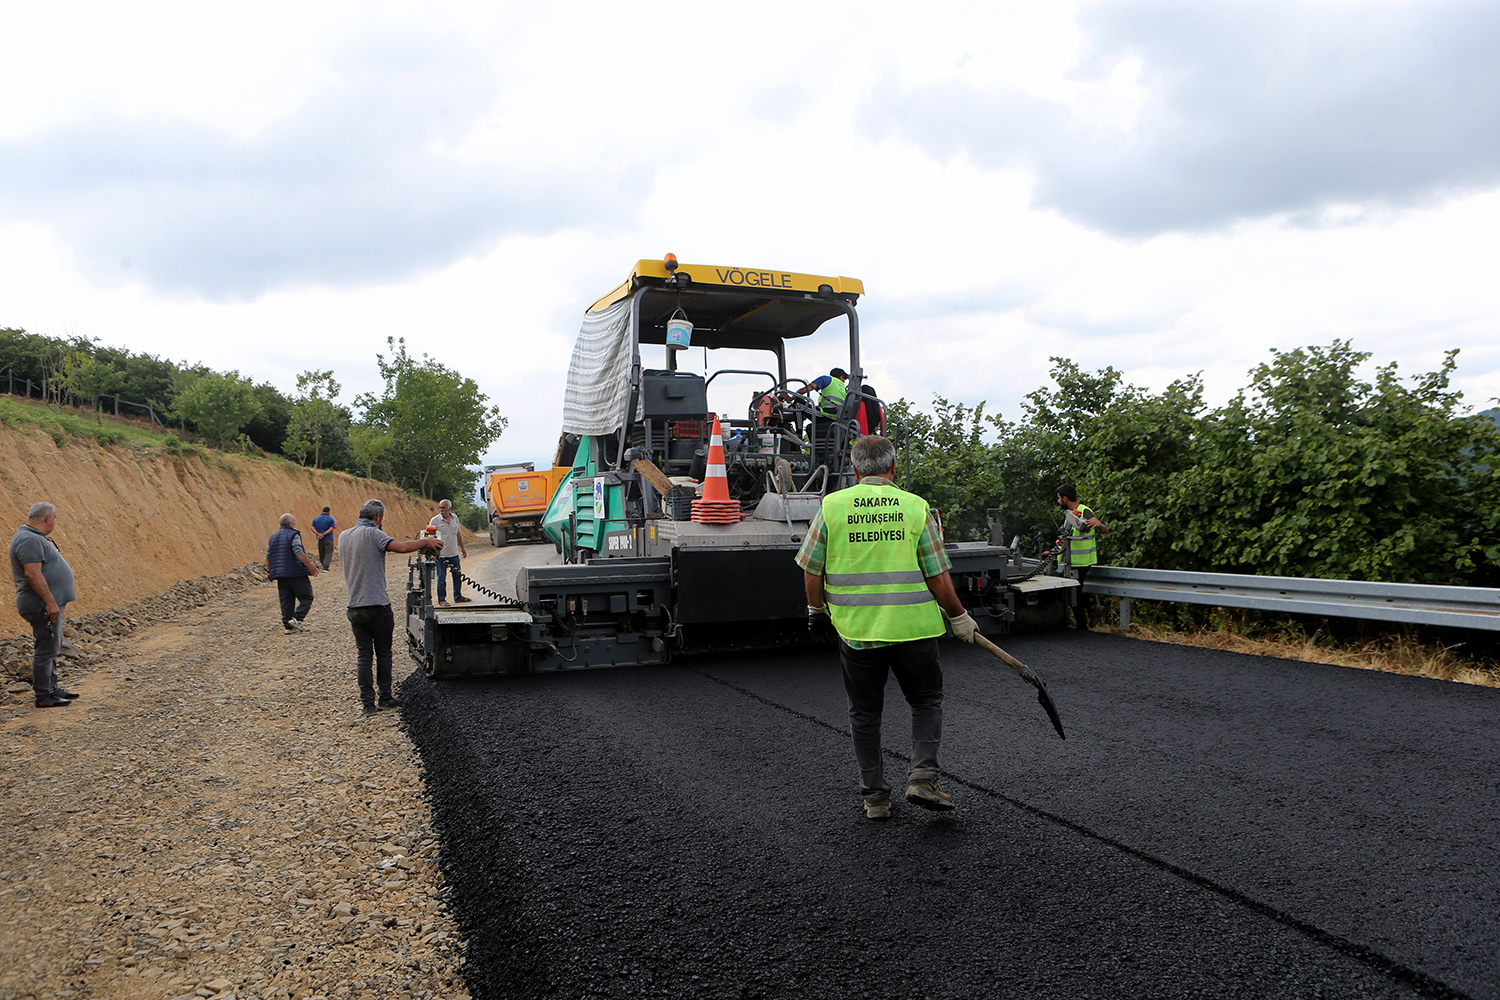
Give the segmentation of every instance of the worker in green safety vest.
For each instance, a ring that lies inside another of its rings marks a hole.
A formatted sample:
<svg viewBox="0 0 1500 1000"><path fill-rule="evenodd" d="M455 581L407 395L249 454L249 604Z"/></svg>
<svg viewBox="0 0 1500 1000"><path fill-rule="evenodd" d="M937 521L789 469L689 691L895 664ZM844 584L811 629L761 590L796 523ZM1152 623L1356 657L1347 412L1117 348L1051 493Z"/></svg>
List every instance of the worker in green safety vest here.
<svg viewBox="0 0 1500 1000"><path fill-rule="evenodd" d="M826 375L817 377L809 383L810 387L819 390L818 409L821 414L828 417L836 417L847 396L847 380L850 376L841 368L835 367Z"/></svg>
<svg viewBox="0 0 1500 1000"><path fill-rule="evenodd" d="M1073 608L1075 627L1082 630L1088 630L1088 610L1087 599L1082 592L1089 569L1097 563L1097 532L1106 533L1110 530L1092 510L1078 501L1076 484L1064 481L1057 489L1058 502L1064 511L1064 524L1058 540L1067 544L1072 568L1076 571L1079 582L1077 601Z"/></svg>
<svg viewBox="0 0 1500 1000"><path fill-rule="evenodd" d="M858 484L825 496L795 559L804 572L810 621L828 614L840 638L839 648L864 808L869 819L888 819L891 813L890 786L885 777L880 735L884 693L888 675L893 672L912 711L913 747L905 798L911 804L934 810L953 809L953 797L939 785L937 755L941 734L942 675L936 641L950 625L958 638L973 643L977 625L959 601L948 572L951 565L924 499L895 487L896 448L886 437L861 436L850 452Z"/></svg>

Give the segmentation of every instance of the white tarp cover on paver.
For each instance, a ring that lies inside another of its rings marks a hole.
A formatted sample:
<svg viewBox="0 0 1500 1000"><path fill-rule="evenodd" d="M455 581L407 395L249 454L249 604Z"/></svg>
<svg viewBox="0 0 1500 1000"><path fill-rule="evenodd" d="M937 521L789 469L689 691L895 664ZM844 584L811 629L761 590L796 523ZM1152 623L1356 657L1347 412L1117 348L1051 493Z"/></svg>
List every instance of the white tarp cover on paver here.
<svg viewBox="0 0 1500 1000"><path fill-rule="evenodd" d="M627 297L604 310L587 312L573 351L566 382L563 409L563 432L581 435L602 435L616 432L625 422L624 417L629 401L629 378L633 355L633 338L630 333L631 297Z"/></svg>

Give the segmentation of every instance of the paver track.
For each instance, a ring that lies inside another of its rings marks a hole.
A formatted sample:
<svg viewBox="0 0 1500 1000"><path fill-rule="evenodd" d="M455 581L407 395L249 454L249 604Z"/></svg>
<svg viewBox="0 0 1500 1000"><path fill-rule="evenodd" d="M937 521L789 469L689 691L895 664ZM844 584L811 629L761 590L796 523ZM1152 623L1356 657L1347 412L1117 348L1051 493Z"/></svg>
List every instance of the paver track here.
<svg viewBox="0 0 1500 1000"><path fill-rule="evenodd" d="M1059 742L1025 686L974 649L947 644L944 769L961 807L946 817L900 806L889 824L868 823L859 811L836 658L830 651L730 657L664 669L621 669L440 684L412 678L405 717L423 755L456 908L469 940L468 984L476 997L591 996L1117 997L1132 996L1397 997L1500 996L1497 782L1492 741L1500 715L1500 692L1418 679L1096 636L1018 636L1006 645L1047 677L1070 735ZM893 687L885 741L896 778L910 728Z"/></svg>

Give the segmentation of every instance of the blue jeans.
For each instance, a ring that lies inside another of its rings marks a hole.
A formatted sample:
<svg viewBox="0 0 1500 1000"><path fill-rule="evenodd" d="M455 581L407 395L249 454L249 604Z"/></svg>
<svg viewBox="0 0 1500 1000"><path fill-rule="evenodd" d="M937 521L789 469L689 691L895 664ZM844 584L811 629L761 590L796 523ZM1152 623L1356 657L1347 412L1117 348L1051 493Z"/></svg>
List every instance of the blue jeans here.
<svg viewBox="0 0 1500 1000"><path fill-rule="evenodd" d="M938 771L937 753L941 735L942 674L939 662L937 640L932 638L861 650L852 649L840 641L839 647L856 758L861 777L861 794L867 802L888 800L891 788L885 777L881 741L881 720L887 676L893 672L912 713L912 752L908 780L936 778Z"/></svg>
<svg viewBox="0 0 1500 1000"><path fill-rule="evenodd" d="M446 600L448 571L451 567L453 579L453 593L456 600L461 594L460 556L440 557L437 561L437 592L439 603Z"/></svg>
<svg viewBox="0 0 1500 1000"><path fill-rule="evenodd" d="M58 689L55 668L62 640L66 604L61 604L56 622L49 625L44 611L39 611L32 615L22 615L32 628L34 641L32 680L34 695L38 700L56 696Z"/></svg>

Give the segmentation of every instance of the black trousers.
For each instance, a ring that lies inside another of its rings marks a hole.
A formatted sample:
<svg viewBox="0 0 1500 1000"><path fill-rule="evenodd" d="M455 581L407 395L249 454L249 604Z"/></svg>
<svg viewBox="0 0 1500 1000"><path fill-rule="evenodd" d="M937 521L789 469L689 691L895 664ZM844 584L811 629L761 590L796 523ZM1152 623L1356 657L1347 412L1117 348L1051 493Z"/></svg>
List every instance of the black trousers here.
<svg viewBox="0 0 1500 1000"><path fill-rule="evenodd" d="M394 618L391 604L371 606L351 607L346 611L357 647L357 675L361 700L367 707L376 704L376 686L381 696L392 696L392 647L394 628Z"/></svg>
<svg viewBox="0 0 1500 1000"><path fill-rule="evenodd" d="M1087 630L1089 617L1089 596L1083 593L1083 588L1088 574L1092 566L1075 568L1079 583L1079 588L1077 596L1077 602L1072 609L1076 629Z"/></svg>
<svg viewBox="0 0 1500 1000"><path fill-rule="evenodd" d="M294 618L299 621L305 620L315 596L308 576L281 578L277 580L282 623Z"/></svg>
<svg viewBox="0 0 1500 1000"><path fill-rule="evenodd" d="M908 780L936 778L938 771L937 756L941 737L943 681L936 638L929 638L857 651L840 641L839 646L857 766L861 774L861 796L868 802L888 800L891 788L885 777L881 737L884 696L888 676L893 674L911 710L912 750Z"/></svg>

